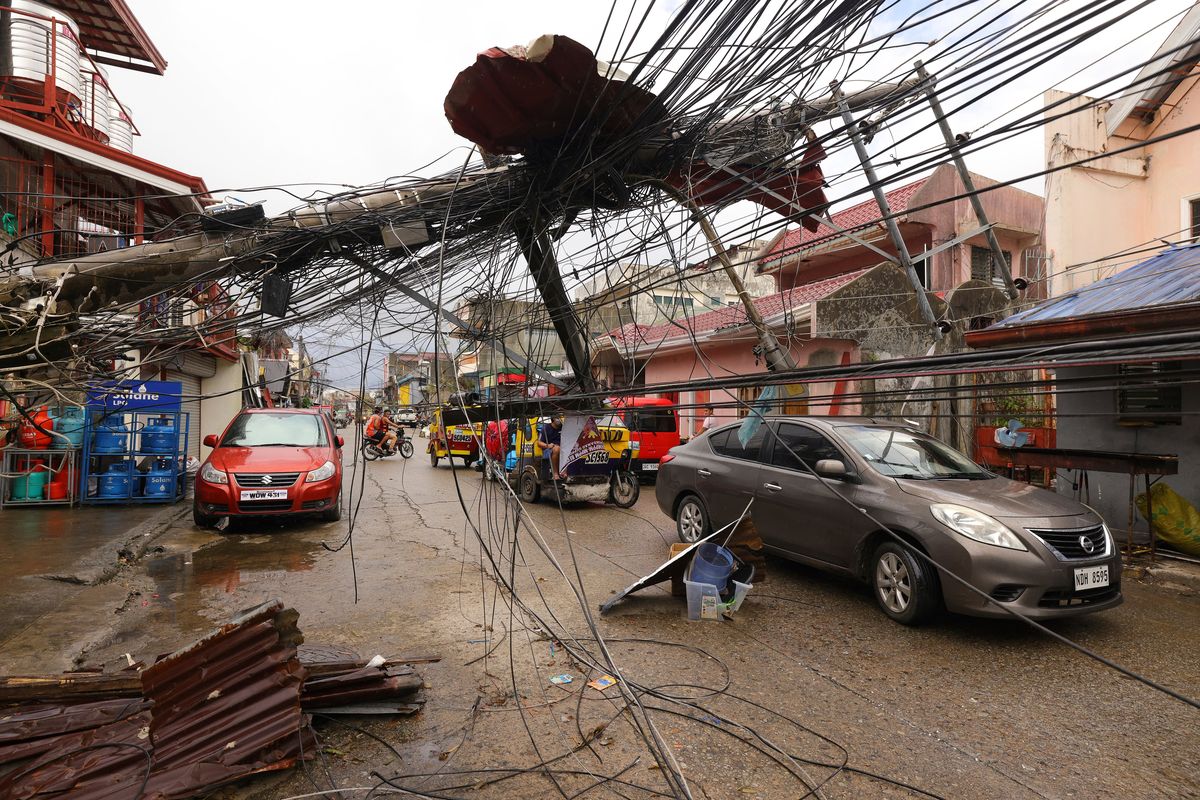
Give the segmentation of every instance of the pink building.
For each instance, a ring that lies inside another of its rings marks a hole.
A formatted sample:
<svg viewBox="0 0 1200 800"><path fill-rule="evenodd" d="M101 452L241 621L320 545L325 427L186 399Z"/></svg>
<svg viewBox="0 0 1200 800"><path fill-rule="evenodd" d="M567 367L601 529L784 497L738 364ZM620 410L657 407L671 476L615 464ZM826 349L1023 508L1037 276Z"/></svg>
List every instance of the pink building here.
<svg viewBox="0 0 1200 800"><path fill-rule="evenodd" d="M813 233L798 227L777 234L760 259L757 272L775 277L779 291L754 303L799 367L816 367L923 354L934 345L932 330L918 315L910 281L903 271L866 246L823 225ZM1006 315L1008 303L983 234L965 236L980 228L966 197L956 170L945 164L926 177L887 193L909 251L914 256L943 247L917 263L936 316L951 323L951 333L937 345L941 349L961 349L963 333ZM765 363L756 355L757 337L740 305L656 325L626 325L595 340L593 363L600 377L613 386L635 386L765 373ZM1016 277L1027 277L1033 298L1038 296L1043 205L1041 197L1010 187L1002 187L983 194L985 209ZM778 404L780 413L817 414L889 413L887 407L859 404L853 382L812 383ZM685 435L698 431L703 415L692 407L711 404L720 420L736 418L744 405L759 396L760 385L731 392L687 392L678 397ZM894 254L877 205L872 199L833 215L832 222L884 251ZM978 188L994 186L996 182L976 175Z"/></svg>
<svg viewBox="0 0 1200 800"><path fill-rule="evenodd" d="M885 193L891 210L899 215L898 224L909 253L915 258L979 227L969 200L963 196L963 182L952 165L944 163L927 176ZM795 227L778 234L760 261L759 273L776 275L779 289L878 264L882 259L876 252L823 225L813 232ZM1042 197L1008 186L982 193L984 208L1013 269L1013 277L1025 277L1036 291L1043 281L1041 249L1044 209ZM972 279L1002 286L999 272L994 266L985 236L981 233L939 252L915 265L927 289L942 294ZM890 254L897 253L881 220L879 205L872 199L848 208L831 218L838 226ZM977 189L983 190L996 185L997 181L973 174Z"/></svg>

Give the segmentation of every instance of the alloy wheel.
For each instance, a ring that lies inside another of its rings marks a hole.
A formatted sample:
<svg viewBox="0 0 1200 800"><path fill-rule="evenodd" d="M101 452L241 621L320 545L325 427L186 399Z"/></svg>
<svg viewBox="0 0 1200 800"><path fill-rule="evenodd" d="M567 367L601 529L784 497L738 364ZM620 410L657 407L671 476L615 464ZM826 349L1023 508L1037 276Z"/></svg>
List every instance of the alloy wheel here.
<svg viewBox="0 0 1200 800"><path fill-rule="evenodd" d="M911 602L913 587L908 569L900 557L891 551L880 555L875 572L875 585L881 601L887 609L897 614L903 614Z"/></svg>
<svg viewBox="0 0 1200 800"><path fill-rule="evenodd" d="M690 501L684 504L680 511L679 522L679 528L682 538L687 542L694 542L702 538L704 521L702 511L697 503Z"/></svg>

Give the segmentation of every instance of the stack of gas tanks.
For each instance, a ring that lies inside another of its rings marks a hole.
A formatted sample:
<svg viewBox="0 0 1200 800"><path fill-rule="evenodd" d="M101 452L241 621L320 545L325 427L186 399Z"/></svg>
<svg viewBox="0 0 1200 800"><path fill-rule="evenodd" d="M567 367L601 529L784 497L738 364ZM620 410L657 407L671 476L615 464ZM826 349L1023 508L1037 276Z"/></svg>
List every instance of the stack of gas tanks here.
<svg viewBox="0 0 1200 800"><path fill-rule="evenodd" d="M77 458L85 433L86 416L83 407L72 405L42 406L24 412L17 424L15 442L4 450L3 465L0 469L5 485L0 491L0 505L72 503L75 497Z"/></svg>
<svg viewBox="0 0 1200 800"><path fill-rule="evenodd" d="M167 413L98 411L93 413L90 424L90 437L85 437L83 493L82 503L101 503L173 502L182 496L182 472L186 459L185 453L187 414L178 412Z"/></svg>

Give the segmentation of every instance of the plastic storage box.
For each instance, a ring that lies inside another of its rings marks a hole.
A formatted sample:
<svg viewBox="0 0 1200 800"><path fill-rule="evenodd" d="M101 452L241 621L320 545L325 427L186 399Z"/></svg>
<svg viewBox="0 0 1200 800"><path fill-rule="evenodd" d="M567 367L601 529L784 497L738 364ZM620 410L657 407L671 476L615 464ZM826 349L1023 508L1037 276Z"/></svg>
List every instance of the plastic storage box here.
<svg viewBox="0 0 1200 800"><path fill-rule="evenodd" d="M688 565L683 581L686 591L689 620L711 619L722 620L728 614L732 614L738 610L748 592L753 588L752 582L754 571L753 566L737 562L733 573L730 578L733 589L731 599L723 602L716 586L712 584L692 581L692 563Z"/></svg>

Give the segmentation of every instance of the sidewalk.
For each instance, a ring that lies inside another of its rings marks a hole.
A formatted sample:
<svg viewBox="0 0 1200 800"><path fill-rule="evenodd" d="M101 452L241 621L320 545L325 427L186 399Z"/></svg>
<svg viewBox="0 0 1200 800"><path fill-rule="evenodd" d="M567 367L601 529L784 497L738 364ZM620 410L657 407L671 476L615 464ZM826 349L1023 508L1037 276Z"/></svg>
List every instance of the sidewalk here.
<svg viewBox="0 0 1200 800"><path fill-rule="evenodd" d="M1133 579L1190 594L1200 593L1200 565L1179 559L1165 558L1160 555L1152 565L1144 558L1139 559L1136 564L1126 566L1126 575Z"/></svg>
<svg viewBox="0 0 1200 800"><path fill-rule="evenodd" d="M0 584L4 589L0 594L0 653L15 637L39 624L39 620L67 606L82 588L103 583L117 573L123 553L136 558L170 522L190 510L190 503L182 502L170 505L63 507L16 507L0 511Z"/></svg>

